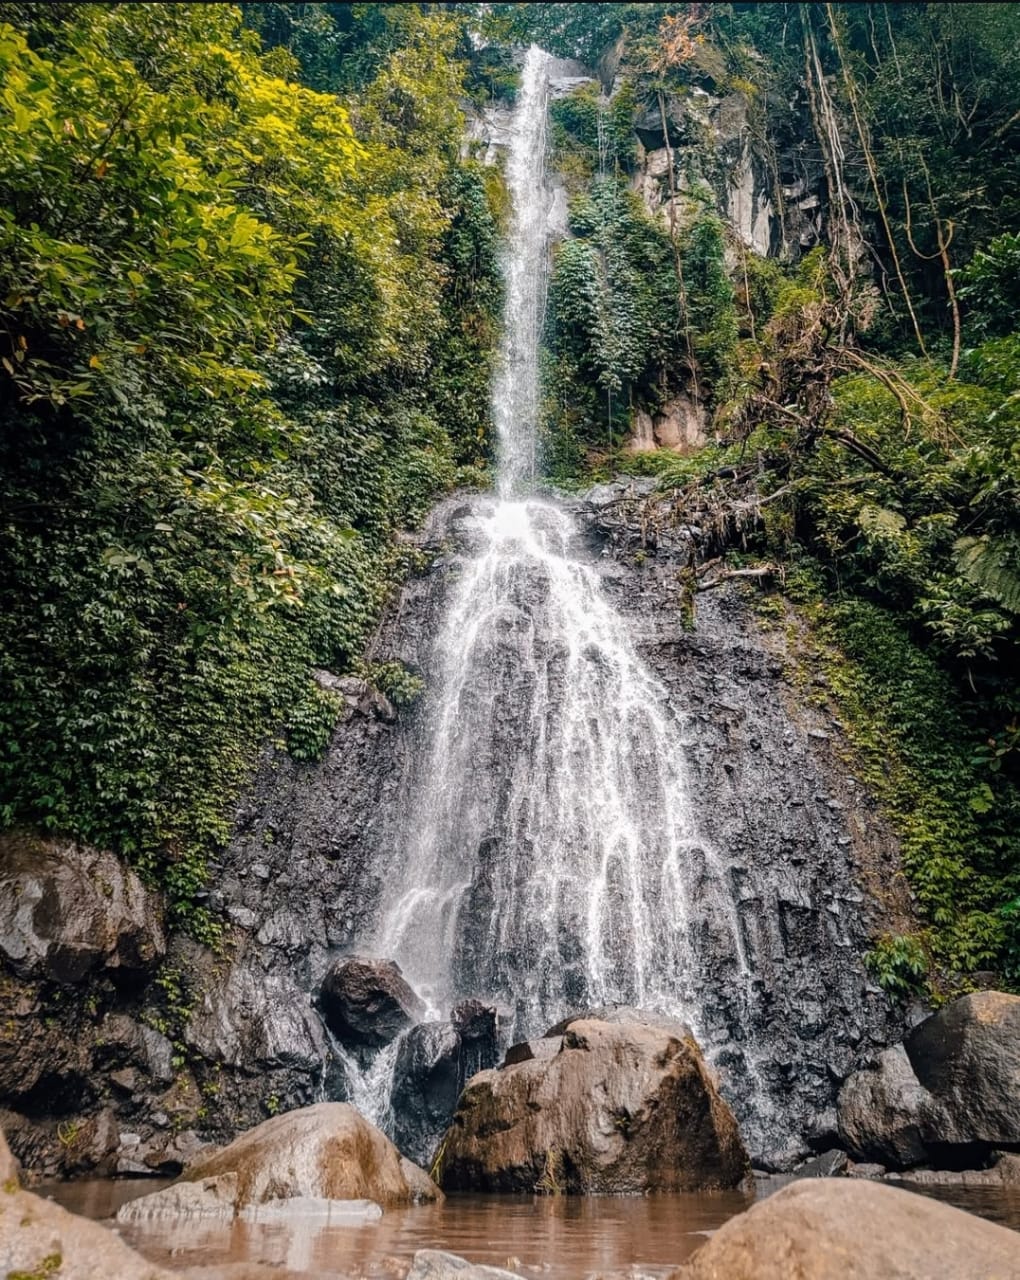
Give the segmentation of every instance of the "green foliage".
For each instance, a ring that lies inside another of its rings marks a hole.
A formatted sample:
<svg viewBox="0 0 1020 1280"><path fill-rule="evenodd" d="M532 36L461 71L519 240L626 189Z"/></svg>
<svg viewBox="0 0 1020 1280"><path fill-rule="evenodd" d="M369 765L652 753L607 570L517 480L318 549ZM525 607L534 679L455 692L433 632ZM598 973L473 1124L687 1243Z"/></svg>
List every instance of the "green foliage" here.
<svg viewBox="0 0 1020 1280"><path fill-rule="evenodd" d="M369 668L368 677L397 707L408 707L414 704L424 691L425 685L421 677L410 671L399 662L391 662L380 664L374 664Z"/></svg>
<svg viewBox="0 0 1020 1280"><path fill-rule="evenodd" d="M305 695L292 707L287 728L287 750L295 760L306 762L317 762L323 757L344 705L343 696L334 691L324 688L311 681Z"/></svg>
<svg viewBox="0 0 1020 1280"><path fill-rule="evenodd" d="M234 799L265 737L286 726L295 755L312 758L338 708L309 688L310 668L351 669L403 560L393 532L417 520L466 463L478 472L488 458L487 379L499 296L491 190L475 168L458 164L461 25L448 12L408 6L248 6L292 33L265 54L230 5L0 6L0 345L0 603L6 622L0 661L0 823L63 832L119 851L169 893L173 917L207 939L217 930L200 898L207 858L228 838ZM355 67L338 55L359 49Z"/></svg>
<svg viewBox="0 0 1020 1280"><path fill-rule="evenodd" d="M1008 232L992 240L986 249L979 250L965 269L959 273L960 284L959 296L969 307L969 321L974 330L983 335L1006 334L1015 328L1020 310L1020 232Z"/></svg>
<svg viewBox="0 0 1020 1280"><path fill-rule="evenodd" d="M892 995L903 997L923 993L928 970L928 959L922 941L913 935L885 935L877 939L873 949L865 955L865 962L881 986Z"/></svg>
<svg viewBox="0 0 1020 1280"><path fill-rule="evenodd" d="M636 196L614 177L595 180L589 195L576 198L570 210L573 235L558 250L551 283L547 316L547 338L552 365L547 383L546 454L553 474L563 480L581 457L580 451L598 443L612 445L629 426L629 403L637 396L658 396L662 370L677 359L680 343L673 258L667 234L645 212Z"/></svg>

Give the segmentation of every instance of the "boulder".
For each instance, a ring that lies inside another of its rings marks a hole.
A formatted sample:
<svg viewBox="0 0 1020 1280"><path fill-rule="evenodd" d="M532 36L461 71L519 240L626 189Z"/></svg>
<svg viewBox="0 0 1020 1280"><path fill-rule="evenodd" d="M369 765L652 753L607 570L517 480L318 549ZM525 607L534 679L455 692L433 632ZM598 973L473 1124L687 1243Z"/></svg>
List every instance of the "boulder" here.
<svg viewBox="0 0 1020 1280"><path fill-rule="evenodd" d="M957 1145L986 1144L991 1147L1020 1145L1020 997L994 991L979 991L954 1000L915 1028L905 1040L906 1052L918 1080L941 1107L942 1113L938 1142Z"/></svg>
<svg viewBox="0 0 1020 1280"><path fill-rule="evenodd" d="M166 950L159 896L144 887L139 877L112 854L69 841L42 839L21 834L0 836L0 952L18 976L28 979L48 979L63 983L78 983L101 970L130 975L147 971L161 959Z"/></svg>
<svg viewBox="0 0 1020 1280"><path fill-rule="evenodd" d="M0 1130L0 1187L5 1191L10 1192L18 1186L20 1170L18 1162L11 1152L3 1132Z"/></svg>
<svg viewBox="0 0 1020 1280"><path fill-rule="evenodd" d="M324 977L319 994L319 1001L326 1023L342 1043L365 1048L377 1048L390 1042L425 1014L425 1006L403 977L399 966L393 961L349 957L336 961Z"/></svg>
<svg viewBox="0 0 1020 1280"><path fill-rule="evenodd" d="M837 1105L838 1128L843 1144L855 1159L903 1169L922 1162L926 1155L925 1141L939 1126L939 1107L917 1078L902 1045L881 1052L874 1067L856 1072L847 1079L840 1092Z"/></svg>
<svg viewBox="0 0 1020 1280"><path fill-rule="evenodd" d="M846 1175L849 1165L848 1157L845 1151L838 1149L831 1149L815 1157L808 1160L798 1166L794 1171L794 1177L799 1178L831 1178Z"/></svg>
<svg viewBox="0 0 1020 1280"><path fill-rule="evenodd" d="M495 1066L499 1062L501 1013L498 1007L478 1000L470 999L458 1004L451 1013L451 1020L461 1039L460 1076L459 1083L462 1088L464 1082L479 1071ZM442 1127L446 1128L452 1115L452 1110L446 1118Z"/></svg>
<svg viewBox="0 0 1020 1280"><path fill-rule="evenodd" d="M322 1103L271 1118L189 1168L182 1179L161 1191L130 1202L120 1209L118 1220L130 1221L183 1212L213 1216L240 1213L273 1202L308 1198L331 1201L367 1200L386 1207L441 1199L442 1193L423 1170L404 1158L384 1134L346 1103Z"/></svg>
<svg viewBox="0 0 1020 1280"><path fill-rule="evenodd" d="M937 1169L925 1168L908 1170L896 1177L904 1182L930 1186L954 1186L1020 1189L1020 1154L1000 1152L989 1167L980 1169Z"/></svg>
<svg viewBox="0 0 1020 1280"><path fill-rule="evenodd" d="M17 1167L0 1132L0 1265L5 1276L28 1279L58 1276L63 1280L106 1280L123 1277L133 1280L170 1280L171 1273L149 1262L121 1241L116 1234L97 1223L70 1213L52 1202L22 1190L18 1187Z"/></svg>
<svg viewBox="0 0 1020 1280"><path fill-rule="evenodd" d="M580 1019L565 1030L560 1051L550 1058L534 1058L476 1075L467 1085L442 1148L441 1182L448 1189L606 1193L729 1188L740 1184L748 1173L748 1161L733 1115L718 1093L695 1042L660 1027Z"/></svg>
<svg viewBox="0 0 1020 1280"><path fill-rule="evenodd" d="M1020 1236L1011 1230L927 1197L864 1180L821 1179L796 1181L722 1225L686 1266L670 1274L670 1280L843 1280L932 1280L936 1277L951 1277L955 1280L1002 1280L1020 1274Z"/></svg>
<svg viewBox="0 0 1020 1280"><path fill-rule="evenodd" d="M520 1280L520 1274L485 1265L475 1264L457 1255L437 1250L424 1249L416 1251L405 1280L486 1280Z"/></svg>
<svg viewBox="0 0 1020 1280"><path fill-rule="evenodd" d="M667 1015L630 1006L613 1006L592 1008L581 1012L569 1015L555 1024L546 1031L543 1038L560 1037L575 1024L582 1021L597 1021L613 1024L627 1023L664 1030L682 1039L693 1038L693 1033L687 1024Z"/></svg>
<svg viewBox="0 0 1020 1280"><path fill-rule="evenodd" d="M317 1078L330 1051L324 1029L307 996L288 973L266 973L256 956L243 949L236 954L225 973L210 968L196 994L195 1005L183 1036L189 1047L208 1060L244 1070L273 1068L290 1069Z"/></svg>
<svg viewBox="0 0 1020 1280"><path fill-rule="evenodd" d="M432 1022L416 1025L401 1040L394 1069L391 1099L395 1120L394 1139L400 1149L419 1164L428 1165L438 1141L454 1113L463 1082L460 1063L462 1047L461 1037L450 1022Z"/></svg>

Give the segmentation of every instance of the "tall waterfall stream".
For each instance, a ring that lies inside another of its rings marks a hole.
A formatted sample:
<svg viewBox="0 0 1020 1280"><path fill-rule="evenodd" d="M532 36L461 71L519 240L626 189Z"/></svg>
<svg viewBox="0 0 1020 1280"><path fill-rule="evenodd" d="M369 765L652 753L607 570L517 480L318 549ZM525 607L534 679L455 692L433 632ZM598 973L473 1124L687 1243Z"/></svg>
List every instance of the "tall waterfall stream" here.
<svg viewBox="0 0 1020 1280"><path fill-rule="evenodd" d="M734 985L748 975L729 878L712 847L699 834L687 793L684 716L634 650L632 623L609 604L570 514L556 503L529 496L536 472L540 339L547 282L551 194L544 169L549 56L534 47L527 55L510 141L506 173L514 212L505 257L506 321L492 405L499 441L497 497L474 503L473 556L465 563L435 645L423 743L403 797L405 842L387 875L371 952L397 961L436 1019L464 996L483 996L508 1008L517 1037L539 1034L553 1021L585 1007L626 1004L675 1015L700 1031L699 997L709 963L718 982L721 955ZM351 1095L372 1100L372 1117L384 1123L389 1103L374 1064L371 1089L356 1080Z"/></svg>

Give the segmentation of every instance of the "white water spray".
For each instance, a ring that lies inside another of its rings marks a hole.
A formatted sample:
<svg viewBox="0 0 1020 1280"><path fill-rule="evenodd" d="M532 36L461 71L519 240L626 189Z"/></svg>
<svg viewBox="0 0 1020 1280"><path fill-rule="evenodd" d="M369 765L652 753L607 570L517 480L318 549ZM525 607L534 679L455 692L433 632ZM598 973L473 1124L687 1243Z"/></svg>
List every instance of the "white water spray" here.
<svg viewBox="0 0 1020 1280"><path fill-rule="evenodd" d="M506 321L492 403L499 441L498 500L476 503L473 555L463 566L431 663L425 744L405 804L406 841L383 901L375 952L396 959L436 1017L466 994L500 1000L514 1009L517 1033L533 1034L555 1019L584 1006L629 1003L674 1013L697 1027L700 956L729 956L735 977L744 970L733 900L718 860L697 836L687 795L682 725L664 690L636 654L631 623L611 608L569 515L558 506L525 496L536 469L539 399L539 339L546 294L550 199L544 169L548 55L534 48L527 54L506 169L514 213L506 258Z"/></svg>

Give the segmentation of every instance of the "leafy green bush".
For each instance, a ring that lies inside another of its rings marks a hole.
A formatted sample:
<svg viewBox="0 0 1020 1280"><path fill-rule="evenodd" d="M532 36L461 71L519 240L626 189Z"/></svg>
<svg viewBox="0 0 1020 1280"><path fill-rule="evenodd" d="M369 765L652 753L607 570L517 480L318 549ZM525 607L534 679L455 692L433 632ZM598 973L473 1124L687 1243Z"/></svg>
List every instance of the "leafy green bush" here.
<svg viewBox="0 0 1020 1280"><path fill-rule="evenodd" d="M892 995L903 997L924 993L929 964L924 946L918 938L912 935L884 935L876 941L875 946L865 956L865 962L881 986Z"/></svg>
<svg viewBox="0 0 1020 1280"><path fill-rule="evenodd" d="M291 710L287 730L288 753L296 760L304 762L315 762L321 760L328 745L344 705L343 697L335 691L323 688L313 681L309 685L304 696L298 700Z"/></svg>
<svg viewBox="0 0 1020 1280"><path fill-rule="evenodd" d="M480 468L488 457L487 378L499 295L491 189L475 168L459 166L460 25L452 14L410 6L363 6L337 38L363 53L342 101L296 82L297 73L323 85L340 70L321 12L266 55L230 5L10 5L0 10L0 328L5 336L0 379L0 605L6 624L0 656L0 821L74 835L121 852L168 892L173 918L209 938L216 928L199 898L208 857L229 837L234 801L265 737L287 727L294 755L309 759L322 748L337 706L308 685L311 667L350 670L405 559L393 536L457 479L459 464Z"/></svg>

